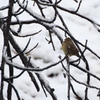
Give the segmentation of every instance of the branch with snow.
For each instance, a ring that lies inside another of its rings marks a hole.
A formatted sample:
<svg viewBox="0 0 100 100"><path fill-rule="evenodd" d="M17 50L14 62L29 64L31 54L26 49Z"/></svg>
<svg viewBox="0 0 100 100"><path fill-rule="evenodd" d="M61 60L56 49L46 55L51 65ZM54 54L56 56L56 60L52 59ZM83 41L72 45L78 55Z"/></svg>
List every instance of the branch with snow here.
<svg viewBox="0 0 100 100"><path fill-rule="evenodd" d="M85 52L88 51L95 56L99 60L100 60L100 56L95 53L92 49L87 46L88 42L87 43L87 39L85 44L82 43L74 37L71 31L65 21L66 21L63 17L61 12L68 13L72 14L86 20L92 24L96 29L98 31L100 31L100 24L89 18L79 13L80 8L82 4L83 0L77 1L79 0L73 0L77 5L76 10L68 10L59 4L63 1L61 0L31 0L33 1L30 1L34 3L33 8L36 6L39 11L39 13L30 7L29 6L29 1L25 0L22 1L18 0L9 0L9 4L0 8L0 12L1 11L7 10L8 11L7 15L2 16L2 13L0 13L0 28L1 28L4 39L4 43L2 53L2 58L0 72L1 70L1 90L0 90L2 98L4 98L3 95L3 91L4 87L3 83L6 82L8 83L8 90L11 94L13 88L17 96L18 100L22 100L21 99L19 95L19 92L14 85L13 82L14 79L17 79L25 73L23 72L27 72L32 82L35 86L38 93L40 91L40 87L38 82L37 79L38 79L45 94L47 97L46 91L50 94L53 100L57 100L57 98L54 92L55 88L51 88L50 84L49 83L44 77L42 74L42 72L50 69L51 68L55 67L60 64L62 66L68 77L68 100L70 100L71 94L70 95L71 89L76 98L82 100L82 97L77 93L71 80L72 80L79 84L83 86L85 86L84 96L85 100L89 99L88 95L89 91L88 92L89 88L96 89L98 92L100 89L98 86L92 86L90 83L91 77L95 78L96 80L100 81L100 78L91 72L90 73L90 68L91 68L89 64L90 63L85 55ZM26 51L30 43L31 39L30 38L28 42L23 50L21 48L17 43L17 42L13 37L25 38L28 37L34 37L38 35L40 33L42 33L42 29L38 29L38 31L29 34L29 33L23 35L23 28L27 23L28 27L30 24L34 25L36 24L42 26L42 28L45 28L50 39L46 38L45 38L48 43L48 44L52 44L52 49L53 47L54 52L56 52L56 46L54 42L54 38L52 34L54 34L60 42L62 45L63 40L62 35L64 35L64 38L69 37L72 39L79 51L80 56L77 60L71 59L70 58L65 56L62 60L60 57L62 56L59 56L60 60L56 62L45 67L43 66L37 67L39 66L34 63L36 62L32 62L30 57L28 57L28 53L32 54L31 53L33 50L38 48L38 43L27 52ZM76 68L84 73L86 73L86 83L80 81L72 75L71 70L70 72L71 67L72 65L75 69ZM52 18L48 18L44 10L48 8L51 7L53 11L52 14ZM24 20L20 19L20 15L24 14L22 13L27 13L31 18L32 19ZM9 76L5 76L5 72L4 70L6 64L10 70L9 72ZM13 75L13 70L15 69L22 70L20 71L22 72L17 75ZM20 63L15 63L14 60L18 56L22 63L22 65L18 64ZM16 55L12 56L11 46L16 51ZM80 67L81 60L85 63L85 68ZM63 63L66 59L67 63L66 64L68 68L67 70ZM16 4L17 4L19 8L15 11L14 10ZM58 21L59 20L61 24L58 25L56 22ZM8 91L8 93L8 97L12 98L11 97ZM18 26L15 31L14 26ZM83 51L81 48L82 46L84 49ZM15 20L11 19L14 18ZM9 98L7 99L10 100Z"/></svg>

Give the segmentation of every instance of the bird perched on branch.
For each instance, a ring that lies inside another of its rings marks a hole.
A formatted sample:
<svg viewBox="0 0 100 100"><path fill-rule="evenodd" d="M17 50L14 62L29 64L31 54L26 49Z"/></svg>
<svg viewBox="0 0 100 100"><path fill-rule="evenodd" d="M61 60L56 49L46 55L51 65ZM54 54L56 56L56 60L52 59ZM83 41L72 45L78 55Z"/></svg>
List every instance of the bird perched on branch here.
<svg viewBox="0 0 100 100"><path fill-rule="evenodd" d="M74 55L78 57L79 57L79 52L77 48L73 42L71 38L70 39L69 37L65 39L62 43L62 50L64 51L65 55L70 56L74 56Z"/></svg>

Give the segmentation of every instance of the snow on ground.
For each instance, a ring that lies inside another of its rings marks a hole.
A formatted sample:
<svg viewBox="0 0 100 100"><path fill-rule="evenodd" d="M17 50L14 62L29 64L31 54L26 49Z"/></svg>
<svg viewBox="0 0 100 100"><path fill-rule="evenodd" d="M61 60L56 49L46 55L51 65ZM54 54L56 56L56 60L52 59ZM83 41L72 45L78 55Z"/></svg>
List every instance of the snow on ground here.
<svg viewBox="0 0 100 100"><path fill-rule="evenodd" d="M32 62L36 64L38 66L42 68L42 67L46 67L46 66L59 60L58 57L59 55L64 56L64 55L61 49L61 45L59 41L55 35L53 35L53 40L56 46L56 51L53 51L50 43L49 45L45 39L46 38L50 39L49 38L48 32L43 27L34 25L25 25L23 33L26 34L28 33L26 32L32 33L42 29L42 32L31 38L31 42L27 50L28 51L29 50L38 43L39 43L38 47L32 51L32 52L28 55L32 57ZM88 46L99 55L100 55L100 45L99 47L100 41L100 35L90 22L89 22L74 15L72 15L67 13L61 12L61 14L65 20L68 27L73 36L80 41L85 44L87 38L88 42ZM64 73L62 68L60 64L52 68L42 72L41 73L49 83L52 88L55 88L55 92L53 92L57 95L58 99L59 100L67 100L67 78L64 78L63 73ZM27 73L24 73L20 78L15 80L14 83L14 84L19 92L21 97L25 100L52 100L52 98L47 93L48 97L45 97L45 95L43 92L42 87L40 92L37 92L29 77ZM100 21L100 12L99 14L100 8L100 1L98 0L83 0L81 7L79 11L82 14L94 20L99 23ZM86 58L87 56L90 66L90 68L91 72L99 76L100 74L100 69L99 64L100 66L100 60L96 60L98 59L92 55L87 51L86 54ZM71 72L74 77L78 79L82 82L85 82L86 80L86 74L83 73L75 68L72 68L71 66ZM62 0L61 5L62 6L69 9L75 9L77 5L76 4L73 0ZM85 87L76 83L73 80L72 82L77 92L80 96L84 98L84 91ZM18 38L14 37L22 49L24 48L27 43L29 38ZM100 99L97 97L97 91L94 89L90 89L88 94L90 99L91 100L96 100ZM2 54L2 50L3 40L2 33L0 30L0 41L1 39L0 46L0 58ZM94 85L100 87L100 82L96 80L93 78L91 78L91 85ZM48 8L49 9L45 10L46 14L47 14L48 18L52 18L53 15L50 13L53 13L52 9ZM7 1L5 0L2 1L0 0L0 7L5 5ZM24 14L25 15L20 16L21 19L29 19L28 15ZM76 100L74 95L71 92L71 100ZM21 62L18 57L17 57L15 61L16 62L21 64ZM15 93L13 91L13 100L17 100L16 97ZM15 70L15 75L16 75L21 72L19 70ZM53 78L49 77L52 73L55 75ZM4 95L6 100L6 89L5 87ZM60 23L58 19L55 23L59 25ZM32 6L32 2L29 2L30 7ZM83 63L81 64L84 69L85 65ZM8 69L6 69L6 76L8 73ZM12 49L13 54L17 53ZM17 26L12 27L16 29ZM36 12L37 10L37 8L33 8L35 9ZM17 10L17 6L16 4L16 8ZM64 38L63 34L62 37ZM6 12L3 13L6 14ZM1 57L0 59L1 61Z"/></svg>

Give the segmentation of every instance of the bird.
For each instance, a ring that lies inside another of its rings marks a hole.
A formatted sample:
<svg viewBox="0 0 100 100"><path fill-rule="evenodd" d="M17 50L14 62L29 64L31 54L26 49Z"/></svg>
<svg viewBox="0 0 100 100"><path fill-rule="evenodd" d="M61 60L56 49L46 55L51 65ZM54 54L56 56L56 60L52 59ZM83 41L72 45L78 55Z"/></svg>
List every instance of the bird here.
<svg viewBox="0 0 100 100"><path fill-rule="evenodd" d="M67 37L62 43L62 49L65 55L69 56L67 57L75 56L79 57L79 51L73 42L71 38Z"/></svg>

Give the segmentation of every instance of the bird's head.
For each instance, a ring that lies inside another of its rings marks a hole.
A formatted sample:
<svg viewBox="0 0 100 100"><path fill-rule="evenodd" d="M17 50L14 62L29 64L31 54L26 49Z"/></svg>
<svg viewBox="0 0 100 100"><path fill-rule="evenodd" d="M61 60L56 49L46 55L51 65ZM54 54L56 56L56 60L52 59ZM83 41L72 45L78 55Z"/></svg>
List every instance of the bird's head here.
<svg viewBox="0 0 100 100"><path fill-rule="evenodd" d="M70 42L73 41L69 38L67 38L64 40L66 44L66 42Z"/></svg>

